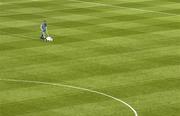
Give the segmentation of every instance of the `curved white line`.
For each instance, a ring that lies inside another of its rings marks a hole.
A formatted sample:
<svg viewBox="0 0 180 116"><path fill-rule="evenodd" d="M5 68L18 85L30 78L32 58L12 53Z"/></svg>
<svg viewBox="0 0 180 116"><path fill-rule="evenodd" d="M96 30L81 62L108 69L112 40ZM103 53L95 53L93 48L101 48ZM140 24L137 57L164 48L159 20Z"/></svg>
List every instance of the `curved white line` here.
<svg viewBox="0 0 180 116"><path fill-rule="evenodd" d="M0 77L0 81L4 81L15 82L19 82L28 83L41 84L55 86L62 87L66 87L80 90L87 91L93 93L94 93L105 96L112 99L122 103L128 107L133 111L134 115L134 116L138 116L138 113L137 112L132 106L118 98L112 96L101 92L85 88L73 86L71 85L69 85L57 83L46 82L38 81L23 80L9 79L1 79Z"/></svg>

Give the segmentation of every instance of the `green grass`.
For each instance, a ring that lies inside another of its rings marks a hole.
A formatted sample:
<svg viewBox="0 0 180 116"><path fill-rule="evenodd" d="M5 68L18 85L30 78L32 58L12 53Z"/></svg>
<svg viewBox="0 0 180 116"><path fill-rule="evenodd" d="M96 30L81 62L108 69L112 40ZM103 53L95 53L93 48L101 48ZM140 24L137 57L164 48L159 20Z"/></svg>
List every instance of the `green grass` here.
<svg viewBox="0 0 180 116"><path fill-rule="evenodd" d="M118 98L128 103L137 111L139 116L179 116L180 112L180 82L179 78L180 72L180 4L178 0L83 0L24 0L0 0L0 79L15 79L39 81L65 84L87 88L103 92ZM70 88L53 86L40 84L0 81L0 116L134 116L133 112L126 106L121 103L97 94ZM39 40L40 31L39 26L44 19L47 20L49 32L56 40L50 43L43 42Z"/></svg>

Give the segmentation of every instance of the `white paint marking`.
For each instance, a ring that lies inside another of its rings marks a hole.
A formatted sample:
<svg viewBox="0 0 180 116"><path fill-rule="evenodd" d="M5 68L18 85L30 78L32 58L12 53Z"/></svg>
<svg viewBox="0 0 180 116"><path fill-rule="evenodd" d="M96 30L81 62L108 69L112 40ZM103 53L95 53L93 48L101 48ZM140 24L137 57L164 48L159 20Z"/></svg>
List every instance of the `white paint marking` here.
<svg viewBox="0 0 180 116"><path fill-rule="evenodd" d="M63 84L57 83L46 82L40 81L36 81L24 80L10 79L1 79L0 77L0 81L16 82L30 83L39 84L48 85L62 87L66 87L80 90L87 91L93 93L94 93L105 96L112 99L122 103L131 109L132 112L133 110L134 116L138 116L138 113L137 112L132 106L120 99L104 93L97 91L85 88L75 86Z"/></svg>
<svg viewBox="0 0 180 116"><path fill-rule="evenodd" d="M102 3L96 2L85 1L79 0L68 0L71 1L75 1L85 3L91 3L99 5L103 6L101 5L114 7L121 8L125 8L135 10L141 11L150 12L158 13L168 15L179 16L179 14L169 13L158 11L149 10L134 8L130 7L120 6L109 4ZM17 2L18 1L14 2L10 2L2 3L0 1L0 5L8 4L19 3L34 2L39 1L43 1L41 0L28 0L30 1L21 2L23 1ZM48 1L52 1L50 0L45 0Z"/></svg>
<svg viewBox="0 0 180 116"><path fill-rule="evenodd" d="M125 8L135 10L149 12L160 13L161 14L170 15L177 16L178 14L169 13L158 11L149 10L134 8L130 7L118 6L110 4L101 3L95 2L86 1L78 0L68 0L70 1L74 1L86 3L92 3L101 5L114 7L121 8Z"/></svg>
<svg viewBox="0 0 180 116"><path fill-rule="evenodd" d="M110 98L122 103L128 107L132 110L135 116L138 116L138 113L137 112L132 106L125 102L120 99L117 98L107 94L97 91L85 88L73 86L72 85L68 85L56 83L45 82L39 81L34 81L24 80L8 79L0 79L2 81L18 82L31 83L40 84L49 85L62 87L66 87L70 88L77 89L90 92L92 93L96 93ZM158 11L148 10L141 9L128 7L119 6L107 4L102 3L92 2L77 0L71 0L69 1L74 1L88 3L92 3L106 6L110 6L120 8L127 8L129 9L142 11L151 12L163 14L170 15L177 15L179 14L175 14L163 12ZM40 1L38 0L31 0L34 1ZM1 6L4 3L0 3Z"/></svg>

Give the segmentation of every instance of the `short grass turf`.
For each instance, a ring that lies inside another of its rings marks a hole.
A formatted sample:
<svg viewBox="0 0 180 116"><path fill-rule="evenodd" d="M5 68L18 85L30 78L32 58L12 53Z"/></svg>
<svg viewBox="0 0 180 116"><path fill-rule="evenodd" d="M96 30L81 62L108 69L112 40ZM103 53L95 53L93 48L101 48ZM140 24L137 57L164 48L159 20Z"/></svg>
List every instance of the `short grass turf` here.
<svg viewBox="0 0 180 116"><path fill-rule="evenodd" d="M180 116L180 48L180 2L177 0L0 0L0 79L15 79L39 81L55 83L60 83L92 89L114 96L128 103L137 111L139 116ZM126 106L121 103L97 94L64 87L59 87L41 84L14 82L0 81L0 116L134 116L133 112ZM49 32L56 40L50 43L43 42L39 40L40 32L39 26L43 20L47 20L48 24Z"/></svg>

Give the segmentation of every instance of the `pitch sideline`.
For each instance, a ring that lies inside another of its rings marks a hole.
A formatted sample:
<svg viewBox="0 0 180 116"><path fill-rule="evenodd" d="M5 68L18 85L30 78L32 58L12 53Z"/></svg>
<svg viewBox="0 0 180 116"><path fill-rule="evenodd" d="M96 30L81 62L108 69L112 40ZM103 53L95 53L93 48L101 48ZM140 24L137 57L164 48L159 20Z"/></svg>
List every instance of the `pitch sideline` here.
<svg viewBox="0 0 180 116"><path fill-rule="evenodd" d="M136 8L123 6L118 6L111 4L102 3L96 2L87 1L79 0L68 0L71 1L75 1L83 3L92 3L101 5L114 7L119 8L125 8L133 10L141 11L148 12L152 12L162 14L174 16L179 16L179 14L170 13L158 11L150 10Z"/></svg>
<svg viewBox="0 0 180 116"><path fill-rule="evenodd" d="M57 83L46 82L40 81L36 81L24 80L10 79L1 79L0 77L0 81L15 82L31 83L38 84L48 85L60 87L66 87L80 90L84 91L88 91L89 92L94 93L105 96L106 97L110 98L114 100L122 103L131 109L131 110L134 114L134 116L138 116L138 113L137 112L132 106L120 99L112 96L108 94L93 90L85 88L75 86L63 84Z"/></svg>

